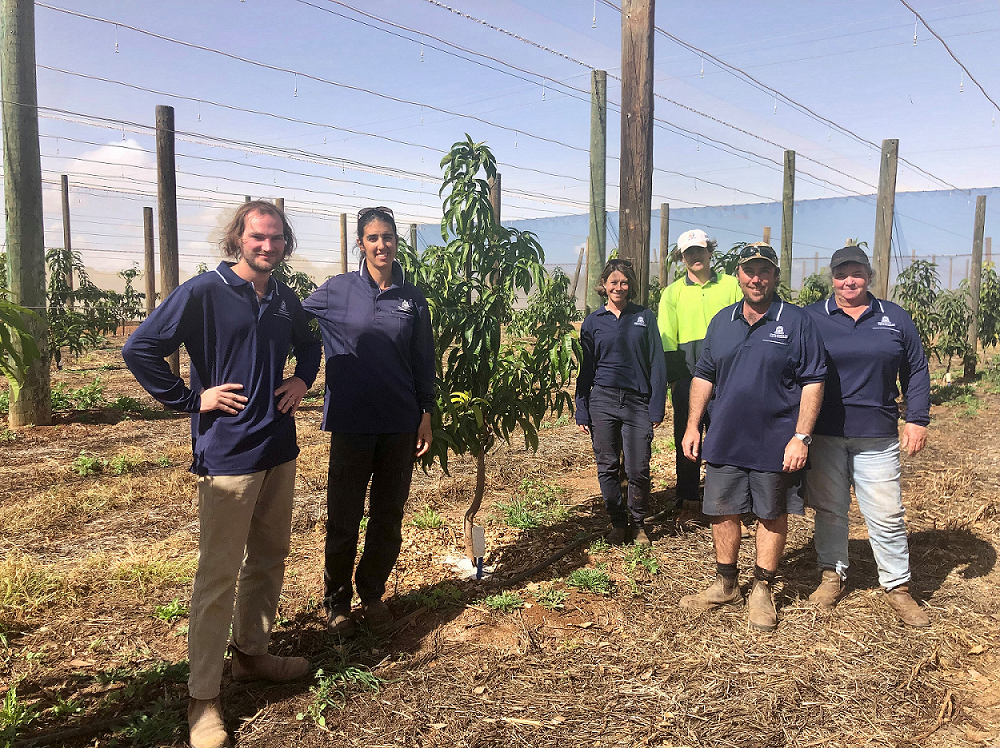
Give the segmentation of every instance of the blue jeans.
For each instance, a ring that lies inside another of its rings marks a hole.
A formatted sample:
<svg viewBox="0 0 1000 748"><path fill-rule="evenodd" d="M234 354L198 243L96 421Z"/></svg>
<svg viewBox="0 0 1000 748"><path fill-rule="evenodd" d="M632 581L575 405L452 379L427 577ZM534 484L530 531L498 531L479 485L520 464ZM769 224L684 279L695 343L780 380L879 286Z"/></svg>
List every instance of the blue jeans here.
<svg viewBox="0 0 1000 748"><path fill-rule="evenodd" d="M589 398L590 428L602 495L613 527L641 527L648 510L650 487L650 461L653 430L649 415L649 399L633 392L594 385ZM627 508L623 501L619 472L621 464L619 452L624 452L625 471L628 481Z"/></svg>
<svg viewBox="0 0 1000 748"><path fill-rule="evenodd" d="M910 578L908 545L901 494L900 444L896 437L855 438L814 435L809 452L810 468L806 474L806 501L815 511L815 544L820 569L833 569L844 579L848 568L848 511L850 504L850 489L853 484L860 510L867 524L870 543L877 566L880 585L887 590L908 582Z"/></svg>

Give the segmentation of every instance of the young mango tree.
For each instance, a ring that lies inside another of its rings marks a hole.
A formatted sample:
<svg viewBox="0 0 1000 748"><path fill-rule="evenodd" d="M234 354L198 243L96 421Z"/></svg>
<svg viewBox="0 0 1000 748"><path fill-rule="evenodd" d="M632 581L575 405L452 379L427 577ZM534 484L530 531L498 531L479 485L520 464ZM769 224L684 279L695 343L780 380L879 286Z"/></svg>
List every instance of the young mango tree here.
<svg viewBox="0 0 1000 748"><path fill-rule="evenodd" d="M434 438L430 452L423 458L425 467L437 460L447 474L449 454L470 454L476 462L475 494L464 520L466 553L472 559L472 528L485 491L487 454L500 441L509 444L520 428L526 448L538 450L538 430L545 415L573 405L566 387L581 352L570 321L557 315L539 317L515 339L504 334L513 317L512 303L519 292L526 295L534 288L547 288L543 249L532 233L502 226L493 215L488 179L496 176L496 162L488 147L468 139L456 143L441 162L444 178L440 194L449 192L443 203L442 246L430 246L420 255L402 244L399 255L408 275L428 298L437 352L437 411L432 418Z"/></svg>
<svg viewBox="0 0 1000 748"><path fill-rule="evenodd" d="M25 317L32 317L40 321L36 313L18 306L6 298L7 290L0 286L0 372L8 381L12 395L16 398L20 390L22 379L29 364L40 356L39 349L25 321Z"/></svg>

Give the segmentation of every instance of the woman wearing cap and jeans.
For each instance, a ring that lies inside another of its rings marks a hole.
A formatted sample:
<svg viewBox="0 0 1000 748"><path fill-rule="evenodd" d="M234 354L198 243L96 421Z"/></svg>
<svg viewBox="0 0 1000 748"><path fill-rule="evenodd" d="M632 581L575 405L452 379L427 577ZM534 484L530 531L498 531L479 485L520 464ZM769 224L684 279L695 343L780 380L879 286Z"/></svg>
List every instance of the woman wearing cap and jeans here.
<svg viewBox="0 0 1000 748"><path fill-rule="evenodd" d="M627 538L639 544L650 544L642 524L647 514L650 489L650 461L653 430L663 420L666 396L665 363L655 315L649 310L631 301L638 287L631 262L614 259L608 262L597 285L598 294L607 299L607 303L589 315L582 324L580 338L583 355L575 397L577 423L581 431L591 434L602 495L612 524L608 539L611 544L622 544ZM627 503L623 501L620 479L620 452L624 453L628 490Z"/></svg>
<svg viewBox="0 0 1000 748"><path fill-rule="evenodd" d="M903 622L916 628L929 625L929 618L909 594L910 566L900 479L900 449L912 457L925 447L929 420L930 388L928 365L920 339L909 315L895 303L875 298L869 291L873 271L866 254L859 246L847 246L834 253L830 263L834 296L805 308L819 328L827 353L828 375L823 406L815 427L806 482L806 500L815 510L815 541L822 582L809 598L823 608L832 608L843 593L848 566L848 512L852 485L866 524L885 599ZM896 399L901 390L906 399L906 420L900 440Z"/></svg>
<svg viewBox="0 0 1000 748"><path fill-rule="evenodd" d="M415 457L425 454L431 445L431 411L434 401L435 350L426 298L414 285L406 281L396 257L398 238L392 210L381 206L362 210L358 215L357 244L363 256L358 271L332 277L302 303L304 310L318 319L326 355L326 387L322 428L331 432L327 496L324 603L330 631L347 636L351 631L352 574L361 600L361 617L376 631L390 627L394 619L382 599L386 583L400 551L403 509L408 495ZM361 559L354 571L360 526L369 482L369 517Z"/></svg>

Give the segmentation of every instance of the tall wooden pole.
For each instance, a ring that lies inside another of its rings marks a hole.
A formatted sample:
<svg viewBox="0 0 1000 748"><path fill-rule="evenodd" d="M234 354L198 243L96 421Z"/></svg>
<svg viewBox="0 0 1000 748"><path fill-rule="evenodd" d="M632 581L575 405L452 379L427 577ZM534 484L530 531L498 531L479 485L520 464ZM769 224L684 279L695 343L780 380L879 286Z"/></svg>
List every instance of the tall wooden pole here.
<svg viewBox="0 0 1000 748"><path fill-rule="evenodd" d="M899 139L885 139L882 143L881 161L876 211L876 220L873 255L875 278L875 297L885 299L888 293L896 177Z"/></svg>
<svg viewBox="0 0 1000 748"><path fill-rule="evenodd" d="M45 302L45 269L41 172L38 131L35 63L34 3L29 0L2 0L2 42L0 48L0 91L2 98L4 193L6 216L6 241L11 301L34 310L39 316L22 318L42 356L29 365L17 395L10 398L8 419L11 429L32 424L51 425L51 398Z"/></svg>
<svg viewBox="0 0 1000 748"><path fill-rule="evenodd" d="M582 247L579 252L578 259L572 281L572 283L569 294L569 297L575 301L577 297L578 286L581 270L583 264L585 252L585 248Z"/></svg>
<svg viewBox="0 0 1000 748"><path fill-rule="evenodd" d="M783 185L782 202L782 219L780 265L781 282L790 288L793 257L793 228L794 206L795 164L795 151L785 150L784 155Z"/></svg>
<svg viewBox="0 0 1000 748"><path fill-rule="evenodd" d="M970 321L968 335L968 340L970 352L964 359L964 375L966 379L972 379L975 375L980 317L980 297L982 273L984 234L986 210L986 195L978 195L975 214L972 254L969 279L970 297Z"/></svg>
<svg viewBox="0 0 1000 748"><path fill-rule="evenodd" d="M622 30L621 137L620 179L619 256L632 262L639 286L637 300L641 305L646 305L648 293L653 156L653 79L655 0L624 0L621 5Z"/></svg>
<svg viewBox="0 0 1000 748"><path fill-rule="evenodd" d="M985 262L992 263L992 238L987 236L984 240L984 250Z"/></svg>
<svg viewBox="0 0 1000 748"><path fill-rule="evenodd" d="M348 271L348 244L347 217L347 213L341 213L340 218L341 259L340 268L340 273L345 275Z"/></svg>
<svg viewBox="0 0 1000 748"><path fill-rule="evenodd" d="M495 176L489 180L490 193L490 197L494 220L499 225L501 221L501 196L502 186L501 175L498 171Z"/></svg>
<svg viewBox="0 0 1000 748"><path fill-rule="evenodd" d="M416 252L417 246L417 224L413 223L415 224L410 224L409 231L409 239L410 249L414 252Z"/></svg>
<svg viewBox="0 0 1000 748"><path fill-rule="evenodd" d="M274 199L274 204L280 211L284 212L284 198L279 197Z"/></svg>
<svg viewBox="0 0 1000 748"><path fill-rule="evenodd" d="M63 228L63 245L68 257L72 258L69 197L68 179L68 175L61 175L62 218ZM65 283L71 292L74 287L72 266L66 274Z"/></svg>
<svg viewBox="0 0 1000 748"><path fill-rule="evenodd" d="M669 274L670 259L669 240L669 203L662 203L660 206L660 238L658 274L660 287L665 288L671 281Z"/></svg>
<svg viewBox="0 0 1000 748"><path fill-rule="evenodd" d="M771 239L771 227L765 226L762 233L762 241L766 244L770 245Z"/></svg>
<svg viewBox="0 0 1000 748"><path fill-rule="evenodd" d="M153 214L153 207L143 207L144 236L144 269L145 291L145 306L147 316L153 312L156 303L155 260Z"/></svg>
<svg viewBox="0 0 1000 748"><path fill-rule="evenodd" d="M589 313L601 305L601 298L595 290L596 280L603 270L606 260L606 183L607 119L607 72L595 69L592 73L591 88L590 156L590 214L587 259L587 279L584 310Z"/></svg>
<svg viewBox="0 0 1000 748"><path fill-rule="evenodd" d="M247 203L251 202L251 200L252 200L250 195L245 195L244 198L244 202Z"/></svg>
<svg viewBox="0 0 1000 748"><path fill-rule="evenodd" d="M159 105L156 108L156 137L158 192L159 240L162 298L164 299L179 286L179 254L176 189L174 112L173 106ZM167 359L174 374L179 376L179 352L174 352Z"/></svg>
<svg viewBox="0 0 1000 748"><path fill-rule="evenodd" d="M585 312L587 308L587 301L591 292L591 286L595 285L594 280L596 279L590 273L591 246L589 236L584 246L584 262L582 274L582 280L584 284L584 289L582 295L583 305Z"/></svg>

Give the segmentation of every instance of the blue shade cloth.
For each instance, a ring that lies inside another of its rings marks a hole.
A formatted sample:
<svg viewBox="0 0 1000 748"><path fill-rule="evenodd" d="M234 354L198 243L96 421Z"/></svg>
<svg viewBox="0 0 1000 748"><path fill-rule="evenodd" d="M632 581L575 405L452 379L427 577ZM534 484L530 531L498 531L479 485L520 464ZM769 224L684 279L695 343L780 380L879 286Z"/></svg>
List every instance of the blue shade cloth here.
<svg viewBox="0 0 1000 748"><path fill-rule="evenodd" d="M803 385L824 381L827 374L823 344L815 325L802 309L776 297L768 310L753 326L743 316L743 302L726 307L714 317L708 328L702 353L693 376L713 383L714 388L708 411L710 420L701 456L706 462L768 472L782 472L785 446L795 433Z"/></svg>
<svg viewBox="0 0 1000 748"><path fill-rule="evenodd" d="M303 302L304 310L318 320L326 356L326 387L322 430L358 434L416 433L424 412L431 412L435 399L435 352L428 306L425 297L414 285L406 281L399 263L393 263L393 283L384 291L373 281L363 257L359 270L332 277Z"/></svg>
<svg viewBox="0 0 1000 748"><path fill-rule="evenodd" d="M253 284L239 277L225 261L214 270L195 277L174 290L132 334L122 350L123 358L138 381L151 395L170 409L191 413L193 459L191 471L199 475L242 475L266 470L298 457L294 416L279 412L274 392L284 381L283 369L291 346L297 359L294 375L311 387L320 365L321 346L309 330L308 319L293 291L272 277L265 297L259 301ZM202 390L228 383L242 384L237 393L248 398L245 408L234 416L218 411L199 413ZM190 387L172 373L164 359L183 344L191 358Z"/></svg>
<svg viewBox="0 0 1000 748"><path fill-rule="evenodd" d="M651 423L660 423L664 419L667 386L666 371L661 339L653 312L637 304L628 303L618 318L604 306L589 315L582 323L580 337L583 357L575 394L576 422L585 425L590 423L589 402L590 392L593 385L629 391L649 398L649 418Z"/></svg>
<svg viewBox="0 0 1000 748"><path fill-rule="evenodd" d="M830 436L853 437L897 437L899 411L896 400L901 390L906 399L906 422L925 426L929 423L930 383L928 364L918 333L909 315L898 304L878 299L870 295L868 308L856 321L837 306L833 297L807 306L805 310L819 330L827 353L828 375L823 404L814 432Z"/></svg>

